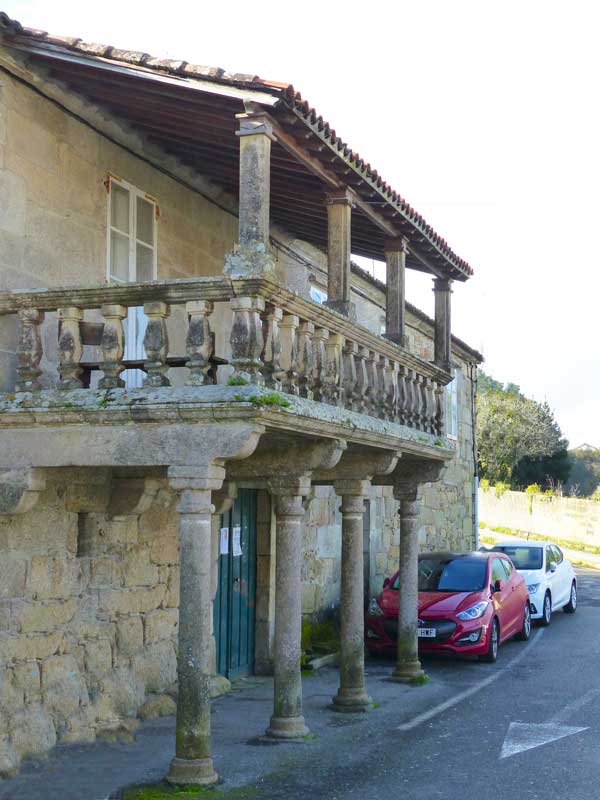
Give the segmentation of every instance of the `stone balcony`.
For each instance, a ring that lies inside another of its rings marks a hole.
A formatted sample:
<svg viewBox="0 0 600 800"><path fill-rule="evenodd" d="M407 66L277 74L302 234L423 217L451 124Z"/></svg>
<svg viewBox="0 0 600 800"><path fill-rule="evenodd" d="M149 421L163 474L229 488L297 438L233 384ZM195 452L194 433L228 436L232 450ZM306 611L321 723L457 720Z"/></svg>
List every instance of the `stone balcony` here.
<svg viewBox="0 0 600 800"><path fill-rule="evenodd" d="M0 294L0 315L18 316L19 326L16 379L9 392L0 396L0 425L80 423L85 425L147 420L175 423L182 420L261 417L267 426L315 435L334 435L388 448L402 444L411 451L435 453L437 458L451 446L443 434L444 387L451 375L383 337L377 336L335 311L298 296L267 279L234 280L221 276L139 284L67 287ZM125 360L126 319L132 308L143 308L147 320L142 361ZM143 369L144 379L141 388L126 388L122 375L124 369Z"/></svg>

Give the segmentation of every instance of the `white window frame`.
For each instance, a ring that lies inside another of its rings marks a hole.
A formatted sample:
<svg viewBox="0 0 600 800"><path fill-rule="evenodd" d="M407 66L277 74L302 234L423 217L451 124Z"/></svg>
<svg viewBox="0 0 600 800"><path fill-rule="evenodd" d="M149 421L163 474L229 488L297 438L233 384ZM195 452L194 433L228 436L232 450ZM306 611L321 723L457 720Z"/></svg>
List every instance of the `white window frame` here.
<svg viewBox="0 0 600 800"><path fill-rule="evenodd" d="M137 266L137 246L138 242L144 246L148 247L148 243L137 239L137 198L139 197L152 204L154 211L153 238L152 281L157 280L157 238L158 204L156 199L128 182L109 173L107 180L108 201L107 206L107 225L106 270L107 281L116 283L139 282L136 278ZM126 234L122 231L113 227L111 223L112 200L113 196L111 187L114 183L129 192L129 254L128 275L129 281L123 281L111 274L111 233L113 229L122 235Z"/></svg>
<svg viewBox="0 0 600 800"><path fill-rule="evenodd" d="M453 379L446 387L446 436L453 440L458 441L458 418L459 414L458 407L458 383L460 372L460 368L452 368Z"/></svg>

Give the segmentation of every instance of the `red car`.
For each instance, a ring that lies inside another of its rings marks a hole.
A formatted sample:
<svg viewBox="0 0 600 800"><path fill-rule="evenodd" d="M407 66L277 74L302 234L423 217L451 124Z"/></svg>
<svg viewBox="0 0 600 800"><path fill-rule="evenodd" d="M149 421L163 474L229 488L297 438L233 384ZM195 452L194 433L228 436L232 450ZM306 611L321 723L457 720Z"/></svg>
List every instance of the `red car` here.
<svg viewBox="0 0 600 800"><path fill-rule="evenodd" d="M442 652L464 655L478 655L481 661L492 662L496 661L499 644L514 636L525 641L529 638L531 630L531 612L528 591L524 578L515 568L509 558L500 553L480 552L461 554L441 552L419 555L419 583L418 622L419 647L421 652ZM371 600L366 620L366 642L368 650L374 654L395 651L397 634L398 594L399 573L386 580L380 596Z"/></svg>

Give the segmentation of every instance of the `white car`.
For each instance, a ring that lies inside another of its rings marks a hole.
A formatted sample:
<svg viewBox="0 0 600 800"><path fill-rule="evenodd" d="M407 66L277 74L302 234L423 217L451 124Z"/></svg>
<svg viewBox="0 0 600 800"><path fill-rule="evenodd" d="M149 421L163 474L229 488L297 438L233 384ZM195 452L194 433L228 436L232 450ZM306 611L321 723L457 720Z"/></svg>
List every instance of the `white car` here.
<svg viewBox="0 0 600 800"><path fill-rule="evenodd" d="M531 601L531 618L540 620L542 625L550 625L552 611L562 608L567 613L574 613L577 607L577 579L571 564L557 545L543 541L523 540L512 540L497 543L491 550L505 553L511 560L517 569L525 578Z"/></svg>

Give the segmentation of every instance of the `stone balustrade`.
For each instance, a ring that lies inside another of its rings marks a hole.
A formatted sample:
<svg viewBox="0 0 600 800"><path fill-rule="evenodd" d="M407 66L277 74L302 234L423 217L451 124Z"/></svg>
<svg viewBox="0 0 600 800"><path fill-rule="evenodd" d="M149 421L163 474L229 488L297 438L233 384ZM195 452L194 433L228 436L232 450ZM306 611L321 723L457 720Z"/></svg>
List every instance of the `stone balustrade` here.
<svg viewBox="0 0 600 800"><path fill-rule="evenodd" d="M84 388L82 353L90 330L95 330L95 342L101 354L97 367L102 371L99 389L113 389L125 386L121 374L129 365L124 359L126 317L129 309L143 307L147 320L144 343L145 359L138 365L145 371L145 387L169 387L168 370L173 366L187 366L186 384L199 387L215 381L214 360L233 366L233 379L359 412L437 435L443 434L444 387L452 378L445 370L412 354L386 338L374 334L327 307L306 300L267 279L232 280L223 276L138 284L73 287L0 293L0 315L17 314L20 321L15 392L39 391L43 351L41 331L46 313L55 313L59 322L56 388L66 391ZM187 318L185 354L170 354L167 320L173 306L184 306ZM215 355L211 321L215 314L226 314L230 322L230 353ZM102 323L85 321L85 312L91 310L101 315Z"/></svg>

